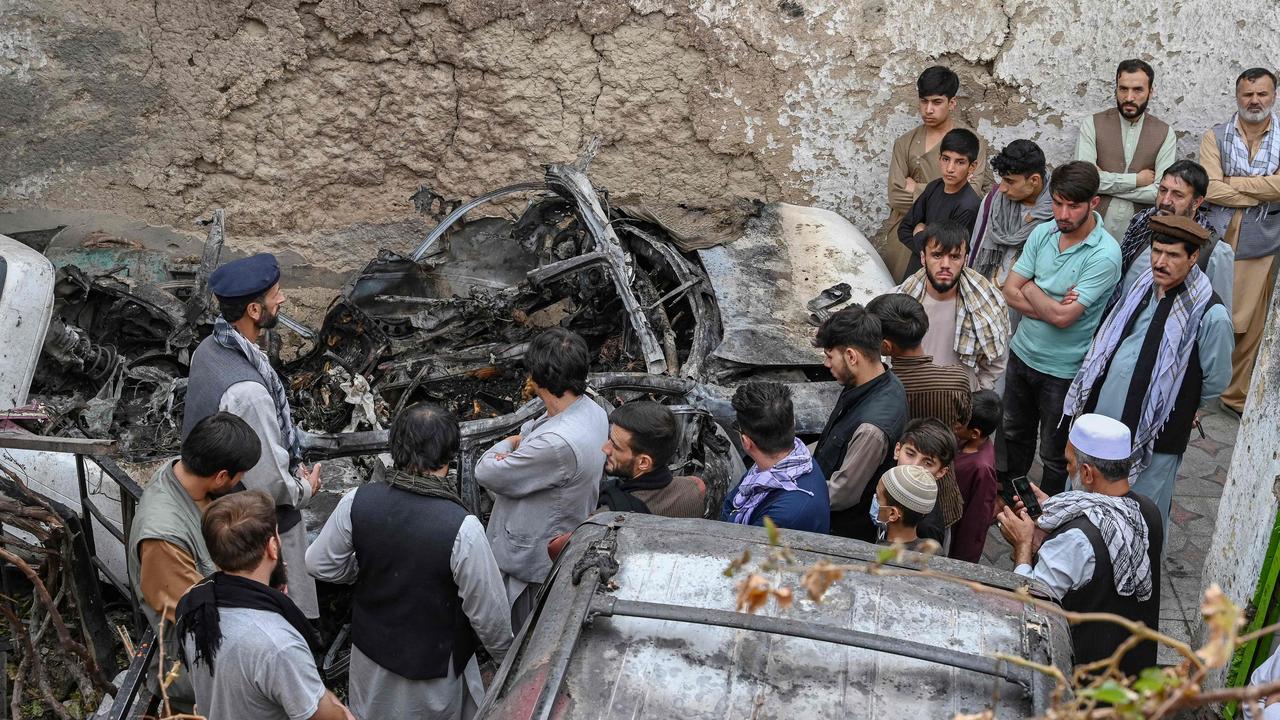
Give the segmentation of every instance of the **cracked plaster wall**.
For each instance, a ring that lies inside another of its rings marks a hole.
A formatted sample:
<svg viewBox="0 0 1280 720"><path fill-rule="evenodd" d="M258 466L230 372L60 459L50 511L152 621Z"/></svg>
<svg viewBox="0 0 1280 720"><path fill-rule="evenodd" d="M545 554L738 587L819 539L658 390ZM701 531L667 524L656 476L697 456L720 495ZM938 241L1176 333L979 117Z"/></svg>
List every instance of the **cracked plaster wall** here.
<svg viewBox="0 0 1280 720"><path fill-rule="evenodd" d="M817 205L837 211L872 236L886 218L883 183L892 139L915 124L913 81L920 68L939 60L962 76L961 115L997 147L1019 136L1042 142L1053 163L1068 159L1079 118L1109 104L1113 66L1123 56L1147 57L1159 71L1153 110L1179 129L1182 154L1192 152L1200 132L1232 112L1231 80L1243 66L1280 64L1280 50L1262 40L1280 35L1280 10L1244 0L1186 0L1153 4L1131 0L940 0L625 1L413 0L0 0L0 207L44 206L104 210L181 228L218 205L228 208L235 245L294 249L304 262L339 271L356 268L380 241L342 230L404 221L412 212L407 197L421 184L458 198L535 176L543 162L572 159L590 135L604 141L592 177L613 191L714 207L741 195Z"/></svg>

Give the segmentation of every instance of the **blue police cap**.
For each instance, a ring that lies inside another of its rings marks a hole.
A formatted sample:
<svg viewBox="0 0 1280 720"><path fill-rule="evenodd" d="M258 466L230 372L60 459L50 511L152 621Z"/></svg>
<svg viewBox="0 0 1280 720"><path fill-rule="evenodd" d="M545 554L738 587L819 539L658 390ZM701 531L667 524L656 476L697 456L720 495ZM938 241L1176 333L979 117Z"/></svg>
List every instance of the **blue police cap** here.
<svg viewBox="0 0 1280 720"><path fill-rule="evenodd" d="M231 261L216 269L209 277L209 288L216 296L224 298L235 298L257 296L267 291L279 281L280 271L276 257L270 253L260 253L252 256Z"/></svg>

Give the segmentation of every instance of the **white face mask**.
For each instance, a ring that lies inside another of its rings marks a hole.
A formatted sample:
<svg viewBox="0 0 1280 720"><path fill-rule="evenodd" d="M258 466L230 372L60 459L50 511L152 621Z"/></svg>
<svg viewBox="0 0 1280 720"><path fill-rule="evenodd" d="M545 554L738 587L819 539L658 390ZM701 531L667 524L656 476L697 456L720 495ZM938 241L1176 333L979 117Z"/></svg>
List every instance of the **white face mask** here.
<svg viewBox="0 0 1280 720"><path fill-rule="evenodd" d="M879 519L880 509L880 505L877 496L873 495L869 514L872 521L877 530L877 540L881 539L887 534L887 524Z"/></svg>

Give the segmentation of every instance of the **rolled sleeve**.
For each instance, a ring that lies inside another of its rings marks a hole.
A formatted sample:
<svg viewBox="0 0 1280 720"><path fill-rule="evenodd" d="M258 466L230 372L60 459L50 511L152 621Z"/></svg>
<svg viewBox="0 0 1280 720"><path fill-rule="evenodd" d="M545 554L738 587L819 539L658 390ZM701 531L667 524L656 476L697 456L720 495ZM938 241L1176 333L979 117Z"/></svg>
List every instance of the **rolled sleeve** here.
<svg viewBox="0 0 1280 720"><path fill-rule="evenodd" d="M876 469L880 466L887 454L888 448L888 441L883 432L873 424L865 423L856 428L850 439L843 459L839 467L828 480L831 510L835 511L844 510L854 506L861 498Z"/></svg>

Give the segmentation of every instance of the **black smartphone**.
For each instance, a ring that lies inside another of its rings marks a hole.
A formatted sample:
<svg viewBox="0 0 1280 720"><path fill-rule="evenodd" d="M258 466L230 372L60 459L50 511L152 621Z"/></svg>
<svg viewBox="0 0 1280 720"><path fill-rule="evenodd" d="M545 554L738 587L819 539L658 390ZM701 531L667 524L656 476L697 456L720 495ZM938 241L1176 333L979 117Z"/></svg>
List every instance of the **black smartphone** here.
<svg viewBox="0 0 1280 720"><path fill-rule="evenodd" d="M1037 518L1044 513L1026 475L1012 478L1010 482L1014 491L1016 492L1028 514L1033 519Z"/></svg>

